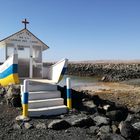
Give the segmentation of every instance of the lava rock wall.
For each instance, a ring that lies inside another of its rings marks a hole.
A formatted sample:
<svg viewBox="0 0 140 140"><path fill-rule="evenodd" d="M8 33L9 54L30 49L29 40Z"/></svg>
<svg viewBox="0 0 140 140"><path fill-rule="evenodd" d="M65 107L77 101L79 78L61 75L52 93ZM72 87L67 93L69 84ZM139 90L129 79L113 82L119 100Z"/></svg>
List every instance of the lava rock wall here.
<svg viewBox="0 0 140 140"><path fill-rule="evenodd" d="M101 77L101 80L104 81L109 81L113 82L118 81L122 81L132 79L140 78L140 64L136 63L138 64L133 63L133 64L116 64L110 63L112 64L103 63L99 64L93 63L69 63L68 65L68 69L67 74L71 75L82 76L97 76Z"/></svg>

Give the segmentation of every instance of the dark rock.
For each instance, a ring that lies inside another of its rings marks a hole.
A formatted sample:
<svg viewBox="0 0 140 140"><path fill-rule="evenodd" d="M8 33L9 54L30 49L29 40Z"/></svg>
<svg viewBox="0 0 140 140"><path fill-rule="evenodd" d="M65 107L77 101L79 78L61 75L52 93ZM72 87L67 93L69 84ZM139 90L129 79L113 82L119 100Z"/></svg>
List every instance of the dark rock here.
<svg viewBox="0 0 140 140"><path fill-rule="evenodd" d="M120 132L123 137L127 138L131 138L135 137L136 132L135 131L134 127L128 122L121 122L119 125Z"/></svg>
<svg viewBox="0 0 140 140"><path fill-rule="evenodd" d="M16 97L11 98L11 101L10 101L12 105L12 106L16 107L20 107L21 105L21 101L18 96Z"/></svg>
<svg viewBox="0 0 140 140"><path fill-rule="evenodd" d="M115 134L106 134L101 136L101 140L124 140L126 139L121 136L122 135Z"/></svg>
<svg viewBox="0 0 140 140"><path fill-rule="evenodd" d="M0 97L3 97L5 94L5 89L1 87L0 88Z"/></svg>
<svg viewBox="0 0 140 140"><path fill-rule="evenodd" d="M127 121L131 123L132 124L139 122L140 122L140 114L139 113L137 114L129 114L126 119L125 121Z"/></svg>
<svg viewBox="0 0 140 140"><path fill-rule="evenodd" d="M92 99L94 103L97 107L102 103L102 99L99 99L101 98L97 95L94 95L92 98Z"/></svg>
<svg viewBox="0 0 140 140"><path fill-rule="evenodd" d="M110 133L112 131L109 125L103 125L105 126L101 126L99 130L101 134L102 133Z"/></svg>
<svg viewBox="0 0 140 140"><path fill-rule="evenodd" d="M133 127L138 131L140 131L140 122L139 122L132 124Z"/></svg>
<svg viewBox="0 0 140 140"><path fill-rule="evenodd" d="M92 100L88 101L84 101L83 104L84 110L85 110L91 113L95 113L97 111L97 107L93 102Z"/></svg>
<svg viewBox="0 0 140 140"><path fill-rule="evenodd" d="M134 115L132 114L128 114L128 115L125 121L129 122L133 121L134 117Z"/></svg>
<svg viewBox="0 0 140 140"><path fill-rule="evenodd" d="M121 110L113 110L115 111L110 111L106 113L107 114L105 115L113 121L121 121L125 120L127 116L126 113L125 113Z"/></svg>
<svg viewBox="0 0 140 140"><path fill-rule="evenodd" d="M94 121L92 120L93 119L84 114L78 114L80 115L75 115L71 116L65 120L71 124L71 126L80 127L90 126L94 125Z"/></svg>
<svg viewBox="0 0 140 140"><path fill-rule="evenodd" d="M10 85L6 88L7 90L6 91L5 98L7 102L7 104L15 107L21 107L21 103L20 90L20 86L18 85Z"/></svg>
<svg viewBox="0 0 140 140"><path fill-rule="evenodd" d="M128 109L125 105L119 104L116 103L115 105L115 109L113 110L121 110L125 113L128 113Z"/></svg>
<svg viewBox="0 0 140 140"><path fill-rule="evenodd" d="M91 126L89 129L89 132L92 134L98 135L97 134L99 131L99 127L95 126Z"/></svg>
<svg viewBox="0 0 140 140"><path fill-rule="evenodd" d="M66 129L70 127L70 125L67 121L63 120L55 120L51 121L48 125L49 130L50 129L59 130Z"/></svg>
<svg viewBox="0 0 140 140"><path fill-rule="evenodd" d="M110 119L102 116L98 116L94 117L94 115L92 118L97 126L107 125L110 124Z"/></svg>
<svg viewBox="0 0 140 140"><path fill-rule="evenodd" d="M47 129L46 124L44 123L38 123L36 126L37 129Z"/></svg>

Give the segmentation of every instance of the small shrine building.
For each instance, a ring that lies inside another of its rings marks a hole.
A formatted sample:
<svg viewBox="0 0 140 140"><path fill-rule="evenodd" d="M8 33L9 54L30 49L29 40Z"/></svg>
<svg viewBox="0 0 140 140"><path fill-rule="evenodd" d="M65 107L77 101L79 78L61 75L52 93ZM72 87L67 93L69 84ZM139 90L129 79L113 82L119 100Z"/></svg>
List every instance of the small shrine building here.
<svg viewBox="0 0 140 140"><path fill-rule="evenodd" d="M26 28L27 24L29 24L29 23L25 18L25 20L21 22L24 23L25 27L25 28L11 35L4 39L0 40L0 48L3 48L4 50L5 55L3 56L5 57L4 60L5 60L11 55L14 53L17 53L18 55L18 72L20 77L38 78L42 78L43 76L43 68L42 55L43 51L49 48L49 47L32 33Z"/></svg>

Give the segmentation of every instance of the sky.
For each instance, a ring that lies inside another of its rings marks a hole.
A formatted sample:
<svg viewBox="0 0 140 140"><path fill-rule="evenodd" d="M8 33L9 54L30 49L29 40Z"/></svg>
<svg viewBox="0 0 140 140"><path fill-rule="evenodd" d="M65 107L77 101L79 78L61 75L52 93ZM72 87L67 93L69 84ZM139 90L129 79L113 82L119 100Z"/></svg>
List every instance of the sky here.
<svg viewBox="0 0 140 140"><path fill-rule="evenodd" d="M0 40L24 28L24 26L21 22L25 17L30 23L27 27L30 31L50 47L48 50L43 53L43 61L56 61L62 58L67 58L71 61L93 60L124 59L122 60L136 59L140 59L140 0L0 0Z"/></svg>

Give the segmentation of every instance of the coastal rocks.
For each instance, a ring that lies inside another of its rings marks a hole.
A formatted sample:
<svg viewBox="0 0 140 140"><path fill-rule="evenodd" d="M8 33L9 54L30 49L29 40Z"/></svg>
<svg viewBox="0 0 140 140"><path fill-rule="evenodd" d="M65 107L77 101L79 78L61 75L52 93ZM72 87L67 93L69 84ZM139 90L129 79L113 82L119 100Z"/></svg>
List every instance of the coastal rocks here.
<svg viewBox="0 0 140 140"><path fill-rule="evenodd" d="M50 129L59 130L66 129L70 127L70 125L67 121L63 120L55 120L51 121L48 125L49 130Z"/></svg>
<svg viewBox="0 0 140 140"><path fill-rule="evenodd" d="M135 137L136 132L133 126L128 122L121 122L119 125L120 132L123 137L127 138L131 138Z"/></svg>
<svg viewBox="0 0 140 140"><path fill-rule="evenodd" d="M88 111L88 112L93 114L97 111L97 107L92 100L87 101L82 102L83 104L83 106L84 110Z"/></svg>
<svg viewBox="0 0 140 140"><path fill-rule="evenodd" d="M120 121L125 120L126 116L124 116L123 111L119 110L113 110L115 111L110 111L106 113L106 116L109 118L113 121Z"/></svg>
<svg viewBox="0 0 140 140"><path fill-rule="evenodd" d="M7 104L15 107L21 107L21 103L20 90L20 86L18 85L10 85L6 87L6 92L5 97Z"/></svg>
<svg viewBox="0 0 140 140"><path fill-rule="evenodd" d="M0 88L0 97L3 97L5 94L5 88L1 87Z"/></svg>
<svg viewBox="0 0 140 140"><path fill-rule="evenodd" d="M97 135L99 131L99 127L97 126L91 126L89 129L89 133Z"/></svg>
<svg viewBox="0 0 140 140"><path fill-rule="evenodd" d="M106 134L101 136L101 140L124 140L126 139L121 136L122 135L115 134Z"/></svg>
<svg viewBox="0 0 140 140"><path fill-rule="evenodd" d="M100 128L99 130L101 134L106 134L111 132L112 130L109 125L105 125L101 127Z"/></svg>
<svg viewBox="0 0 140 140"><path fill-rule="evenodd" d="M136 63L137 64L132 63L126 64L128 63L69 63L68 65L68 69L67 73L71 75L84 76L97 76L102 77L101 80L102 81L106 81L104 82L110 81L114 82L115 81L124 81L124 80L140 78L140 65Z"/></svg>
<svg viewBox="0 0 140 140"><path fill-rule="evenodd" d="M97 117L93 117L93 119L97 127L98 126L106 125L110 124L110 119L102 116L95 116Z"/></svg>
<svg viewBox="0 0 140 140"><path fill-rule="evenodd" d="M88 116L83 114L78 114L80 115L75 115L69 116L69 117L65 119L71 126L80 127L90 126L94 125L94 122L91 117Z"/></svg>
<svg viewBox="0 0 140 140"><path fill-rule="evenodd" d="M140 132L140 122L137 122L132 125L136 130Z"/></svg>

